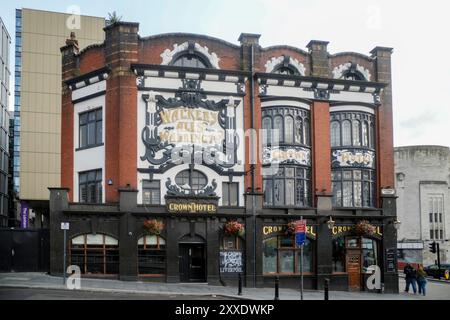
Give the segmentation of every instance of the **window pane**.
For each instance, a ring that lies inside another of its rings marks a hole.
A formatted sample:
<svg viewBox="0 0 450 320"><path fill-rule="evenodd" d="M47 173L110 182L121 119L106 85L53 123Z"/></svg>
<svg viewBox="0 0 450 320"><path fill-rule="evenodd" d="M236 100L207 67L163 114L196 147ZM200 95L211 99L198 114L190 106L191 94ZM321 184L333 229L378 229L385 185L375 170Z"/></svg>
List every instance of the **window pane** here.
<svg viewBox="0 0 450 320"><path fill-rule="evenodd" d="M150 190L146 189L143 189L143 194L142 198L143 204L151 204L151 197L150 199L151 195L151 194Z"/></svg>
<svg viewBox="0 0 450 320"><path fill-rule="evenodd" d="M332 122L331 125L330 131L331 137L331 147L341 146L340 145L340 126L338 122L336 121Z"/></svg>
<svg viewBox="0 0 450 320"><path fill-rule="evenodd" d="M305 192L306 194L305 185L305 181L303 180L297 179L296 192L296 204L299 206L307 206Z"/></svg>
<svg viewBox="0 0 450 320"><path fill-rule="evenodd" d="M363 138L362 145L364 146L368 146L369 139L368 132L368 124L365 120L363 123L362 130L362 140Z"/></svg>
<svg viewBox="0 0 450 320"><path fill-rule="evenodd" d="M272 134L273 140L272 138L272 142L278 143L281 141L284 134L283 131L283 120L281 116L276 116L274 119L274 130Z"/></svg>
<svg viewBox="0 0 450 320"><path fill-rule="evenodd" d="M96 131L95 126L95 122L92 122L88 123L88 145L94 145L95 143Z"/></svg>
<svg viewBox="0 0 450 320"><path fill-rule="evenodd" d="M271 141L270 136L271 138L271 133L272 129L271 124L271 119L267 117L263 119L263 122L262 129L265 130L264 133L263 144L266 145L270 143Z"/></svg>
<svg viewBox="0 0 450 320"><path fill-rule="evenodd" d="M342 205L342 195L341 182L334 182L332 183L333 197L333 205L337 207L341 207Z"/></svg>
<svg viewBox="0 0 450 320"><path fill-rule="evenodd" d="M294 121L292 117L290 116L286 116L285 119L285 133L285 143L293 143L294 127Z"/></svg>
<svg viewBox="0 0 450 320"><path fill-rule="evenodd" d="M238 183L231 183L230 186L230 205L233 206L238 206Z"/></svg>
<svg viewBox="0 0 450 320"><path fill-rule="evenodd" d="M101 144L102 142L102 121L97 121L96 126L96 142L94 143L98 144Z"/></svg>
<svg viewBox="0 0 450 320"><path fill-rule="evenodd" d="M361 145L360 134L360 122L356 120L354 121L353 122L353 145L355 146L359 146Z"/></svg>
<svg viewBox="0 0 450 320"><path fill-rule="evenodd" d="M264 205L273 205L273 197L272 199L273 191L273 187L272 180L266 179L264 181Z"/></svg>
<svg viewBox="0 0 450 320"><path fill-rule="evenodd" d="M361 196L362 192L361 187L361 182L359 181L355 181L354 184L354 206L357 207L361 207L362 205L362 201Z"/></svg>
<svg viewBox="0 0 450 320"><path fill-rule="evenodd" d="M352 192L353 194L352 186L352 182L343 182L343 206L346 207L351 207L353 206L352 199Z"/></svg>
<svg viewBox="0 0 450 320"><path fill-rule="evenodd" d="M294 185L295 180L293 179L287 179L286 182L286 200L285 204L288 206L294 206L295 204L294 200L295 198L295 183Z"/></svg>
<svg viewBox="0 0 450 320"><path fill-rule="evenodd" d="M279 252L280 256L280 272L283 273L293 273L294 271L294 251L292 250L283 250Z"/></svg>
<svg viewBox="0 0 450 320"><path fill-rule="evenodd" d="M284 180L279 179L275 179L274 182L274 205L276 206L280 206L284 205Z"/></svg>
<svg viewBox="0 0 450 320"><path fill-rule="evenodd" d="M228 206L229 204L229 184L227 183L223 183L222 186L222 203L224 206Z"/></svg>
<svg viewBox="0 0 450 320"><path fill-rule="evenodd" d="M294 236L281 236L280 239L280 248L294 248L295 246Z"/></svg>
<svg viewBox="0 0 450 320"><path fill-rule="evenodd" d="M313 272L313 264L312 266L313 260L313 251L312 253L313 246L312 242L308 239L306 239L305 243L303 246L303 272ZM296 272L300 273L301 269L301 252L297 250L297 268Z"/></svg>
<svg viewBox="0 0 450 320"><path fill-rule="evenodd" d="M263 273L277 273L277 239L278 238L274 237L264 241L263 268Z"/></svg>
<svg viewBox="0 0 450 320"><path fill-rule="evenodd" d="M84 114L80 114L79 117L80 125L82 125L87 123L87 115L85 112Z"/></svg>
<svg viewBox="0 0 450 320"><path fill-rule="evenodd" d="M96 111L96 119L97 121L102 119L102 109L100 109Z"/></svg>
<svg viewBox="0 0 450 320"><path fill-rule="evenodd" d="M305 142L303 140L302 142L303 126L303 122L301 117L297 117L295 131L295 143L299 143L300 144Z"/></svg>
<svg viewBox="0 0 450 320"><path fill-rule="evenodd" d="M88 120L89 122L97 120L96 119L96 113L94 110L93 112L89 112L88 115Z"/></svg>
<svg viewBox="0 0 450 320"><path fill-rule="evenodd" d="M351 145L351 126L350 121L347 121L347 120L342 123L342 145L346 146Z"/></svg>
<svg viewBox="0 0 450 320"><path fill-rule="evenodd" d="M87 146L87 125L82 125L84 126L80 126L80 136L79 147L82 147L80 148Z"/></svg>

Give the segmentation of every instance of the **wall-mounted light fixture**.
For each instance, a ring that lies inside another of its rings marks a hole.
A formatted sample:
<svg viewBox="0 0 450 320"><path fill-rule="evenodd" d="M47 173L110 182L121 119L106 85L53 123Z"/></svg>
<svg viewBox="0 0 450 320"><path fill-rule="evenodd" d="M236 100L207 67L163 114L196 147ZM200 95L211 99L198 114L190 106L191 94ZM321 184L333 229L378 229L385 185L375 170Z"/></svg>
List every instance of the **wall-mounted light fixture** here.
<svg viewBox="0 0 450 320"><path fill-rule="evenodd" d="M398 217L396 220L392 222L394 226L395 229L398 230L399 230L401 223L402 222L398 220Z"/></svg>
<svg viewBox="0 0 450 320"><path fill-rule="evenodd" d="M332 219L331 215L329 219L327 222L328 228L331 229L334 227L335 223L336 222Z"/></svg>
<svg viewBox="0 0 450 320"><path fill-rule="evenodd" d="M108 180L108 185L113 185L113 180L111 179Z"/></svg>

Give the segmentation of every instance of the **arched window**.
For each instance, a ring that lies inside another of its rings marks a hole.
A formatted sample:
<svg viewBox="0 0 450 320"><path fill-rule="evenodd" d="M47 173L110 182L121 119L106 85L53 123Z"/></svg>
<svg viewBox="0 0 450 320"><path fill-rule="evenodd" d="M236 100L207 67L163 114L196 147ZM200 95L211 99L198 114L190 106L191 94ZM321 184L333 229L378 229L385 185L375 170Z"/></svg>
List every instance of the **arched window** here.
<svg viewBox="0 0 450 320"><path fill-rule="evenodd" d="M331 138L331 147L341 146L340 145L340 126L339 122L335 121L331 122L330 130Z"/></svg>
<svg viewBox="0 0 450 320"><path fill-rule="evenodd" d="M294 141L294 120L292 116L286 116L285 119L284 138L284 142L290 144L292 144Z"/></svg>
<svg viewBox="0 0 450 320"><path fill-rule="evenodd" d="M310 145L310 123L308 118L307 117L304 121L304 125L303 127L304 131L303 135L304 139L303 143L306 145Z"/></svg>
<svg viewBox="0 0 450 320"><path fill-rule="evenodd" d="M342 145L345 146L349 146L352 144L351 137L351 125L350 121L346 120L342 122Z"/></svg>
<svg viewBox="0 0 450 320"><path fill-rule="evenodd" d="M202 57L200 55L194 54L185 53L180 55L174 59L171 65L176 66L183 67L204 68L209 68L211 67L209 63Z"/></svg>
<svg viewBox="0 0 450 320"><path fill-rule="evenodd" d="M79 266L82 274L119 274L119 253L118 240L112 237L102 234L85 234L72 238L69 246L70 250L69 255L70 259L69 264Z"/></svg>
<svg viewBox="0 0 450 320"><path fill-rule="evenodd" d="M199 171L195 170L184 170L177 174L175 178L175 181L178 186L184 190L197 191L204 189L206 186L208 181L206 175Z"/></svg>
<svg viewBox="0 0 450 320"><path fill-rule="evenodd" d="M297 75L300 73L296 70L297 69L291 66L287 66L281 65L280 66L275 68L273 71L273 73L288 75Z"/></svg>
<svg viewBox="0 0 450 320"><path fill-rule="evenodd" d="M371 122L370 127L369 136L370 148L374 149L375 147L375 133L374 124L372 123Z"/></svg>
<svg viewBox="0 0 450 320"><path fill-rule="evenodd" d="M271 119L270 117L266 117L263 119L262 128L264 133L263 142L264 145L267 145L271 143L271 139L272 127Z"/></svg>
<svg viewBox="0 0 450 320"><path fill-rule="evenodd" d="M303 141L304 134L303 129L304 131L303 121L301 117L299 115L296 120L295 127L295 143L301 144L303 143L307 144Z"/></svg>
<svg viewBox="0 0 450 320"><path fill-rule="evenodd" d="M364 76L358 72L356 71L348 71L343 75L342 79L349 80L353 80L362 81L366 80Z"/></svg>
<svg viewBox="0 0 450 320"><path fill-rule="evenodd" d="M284 134L283 125L283 117L279 115L274 117L274 128L273 137L274 141L282 142Z"/></svg>
<svg viewBox="0 0 450 320"><path fill-rule="evenodd" d="M353 146L359 146L361 145L360 132L360 122L357 120L353 120Z"/></svg>
<svg viewBox="0 0 450 320"><path fill-rule="evenodd" d="M369 132L367 120L362 123L362 145L366 147L370 146L369 145Z"/></svg>
<svg viewBox="0 0 450 320"><path fill-rule="evenodd" d="M280 235L263 240L263 274L300 274L300 248L296 246L294 235ZM306 239L303 249L303 273L313 273L313 241Z"/></svg>
<svg viewBox="0 0 450 320"><path fill-rule="evenodd" d="M166 266L166 243L164 239L160 236L156 235L146 235L148 236L141 237L138 241L138 273L141 275L161 275L165 274Z"/></svg>

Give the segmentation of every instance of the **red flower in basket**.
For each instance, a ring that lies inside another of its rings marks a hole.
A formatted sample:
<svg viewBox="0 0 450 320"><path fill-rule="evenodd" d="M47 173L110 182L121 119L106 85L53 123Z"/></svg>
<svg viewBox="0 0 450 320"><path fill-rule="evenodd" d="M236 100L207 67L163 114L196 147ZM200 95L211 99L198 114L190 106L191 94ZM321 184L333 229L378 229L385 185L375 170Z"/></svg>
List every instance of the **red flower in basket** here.
<svg viewBox="0 0 450 320"><path fill-rule="evenodd" d="M236 235L241 236L243 235L245 230L244 225L238 222L239 221L232 220L234 221L228 221L228 222L224 224L224 232L229 235Z"/></svg>
<svg viewBox="0 0 450 320"><path fill-rule="evenodd" d="M376 227L368 222L367 220L360 220L356 225L354 230L357 235L372 235L376 233Z"/></svg>
<svg viewBox="0 0 450 320"><path fill-rule="evenodd" d="M146 220L144 223L144 228L147 232L148 233L154 235L159 235L162 231L164 228L164 223L155 219L150 219L152 220Z"/></svg>

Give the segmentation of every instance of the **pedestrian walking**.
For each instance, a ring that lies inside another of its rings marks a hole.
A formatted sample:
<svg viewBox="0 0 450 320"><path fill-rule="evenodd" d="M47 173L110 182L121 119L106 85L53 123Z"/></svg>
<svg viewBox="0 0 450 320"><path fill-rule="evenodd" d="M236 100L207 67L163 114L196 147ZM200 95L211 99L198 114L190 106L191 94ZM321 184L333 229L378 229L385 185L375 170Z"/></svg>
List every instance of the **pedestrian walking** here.
<svg viewBox="0 0 450 320"><path fill-rule="evenodd" d="M417 277L418 291L419 294L423 294L424 297L426 294L426 284L427 282L426 277L427 275L423 268L423 266L419 266L417 273Z"/></svg>
<svg viewBox="0 0 450 320"><path fill-rule="evenodd" d="M406 283L405 292L408 293L410 285L412 286L414 294L418 293L417 292L416 279L417 275L415 274L417 273L413 266L412 265L408 263L404 268L405 279Z"/></svg>

